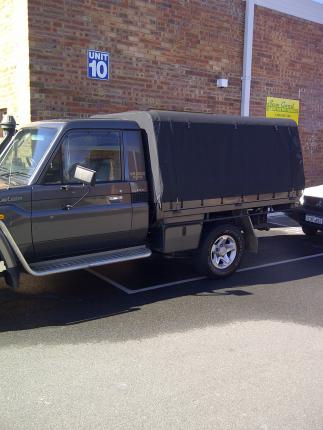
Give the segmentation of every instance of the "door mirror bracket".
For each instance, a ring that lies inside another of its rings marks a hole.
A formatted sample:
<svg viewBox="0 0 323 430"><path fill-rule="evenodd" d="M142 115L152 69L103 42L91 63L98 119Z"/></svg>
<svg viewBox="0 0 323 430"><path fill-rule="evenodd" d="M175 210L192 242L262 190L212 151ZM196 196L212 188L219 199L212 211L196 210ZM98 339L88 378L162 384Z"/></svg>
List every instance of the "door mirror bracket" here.
<svg viewBox="0 0 323 430"><path fill-rule="evenodd" d="M85 198L89 193L91 188L90 187L94 187L95 186L96 178L96 171L89 169L79 165L77 165L74 172L73 179L75 179L83 183L83 186L88 184L88 189L82 197L76 202L72 205L67 205L62 208L65 210L70 210L73 208Z"/></svg>

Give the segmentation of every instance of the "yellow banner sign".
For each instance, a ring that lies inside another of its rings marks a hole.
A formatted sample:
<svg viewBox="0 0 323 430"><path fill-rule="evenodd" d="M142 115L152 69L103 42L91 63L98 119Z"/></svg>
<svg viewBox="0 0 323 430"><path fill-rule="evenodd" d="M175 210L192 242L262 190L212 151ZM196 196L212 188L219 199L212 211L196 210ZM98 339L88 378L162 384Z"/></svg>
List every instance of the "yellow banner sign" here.
<svg viewBox="0 0 323 430"><path fill-rule="evenodd" d="M273 118L286 118L294 120L298 125L299 119L299 100L286 99L280 98L267 97L266 104L266 117Z"/></svg>

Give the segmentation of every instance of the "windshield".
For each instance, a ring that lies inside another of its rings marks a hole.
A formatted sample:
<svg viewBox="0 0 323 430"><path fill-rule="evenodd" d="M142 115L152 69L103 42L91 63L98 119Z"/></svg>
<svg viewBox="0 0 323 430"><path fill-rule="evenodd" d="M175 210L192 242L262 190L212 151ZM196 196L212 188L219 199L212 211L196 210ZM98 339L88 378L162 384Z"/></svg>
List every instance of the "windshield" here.
<svg viewBox="0 0 323 430"><path fill-rule="evenodd" d="M0 158L0 178L8 184L6 185L26 185L29 181L46 152L58 131L58 128L44 127L34 127L32 128L26 128L22 129L16 134L9 147Z"/></svg>

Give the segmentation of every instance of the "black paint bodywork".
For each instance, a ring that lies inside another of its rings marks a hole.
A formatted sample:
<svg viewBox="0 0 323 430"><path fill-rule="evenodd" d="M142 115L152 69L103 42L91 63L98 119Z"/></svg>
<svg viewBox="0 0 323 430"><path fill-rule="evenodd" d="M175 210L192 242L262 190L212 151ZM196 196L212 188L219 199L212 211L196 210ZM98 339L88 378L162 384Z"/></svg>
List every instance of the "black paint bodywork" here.
<svg viewBox="0 0 323 430"><path fill-rule="evenodd" d="M306 196L305 194L304 199L304 203L296 209L290 212L289 215L298 222L301 226L319 230L323 232L323 225L321 224L310 222L306 220L306 214L323 220L323 199L318 197Z"/></svg>
<svg viewBox="0 0 323 430"><path fill-rule="evenodd" d="M56 127L59 131L41 162L39 167L27 186L5 189L5 183L0 190L0 214L22 253L29 263L58 258L145 245L152 250L164 253L180 252L195 249L200 246L204 225L230 222L239 225L251 242L255 237L248 211L259 208L266 213L267 208L276 205L294 205L304 184L303 163L296 124L290 121L245 118L153 111L139 114L138 121L115 116L77 120L41 121L30 126ZM119 180L99 183L93 187L80 184L63 184L49 185L44 182L45 173L60 148L65 135L72 130L84 131L111 130L120 132L121 144L122 175ZM126 154L127 149L131 147L130 136L139 142L145 159L143 174L131 178ZM138 118L135 112L129 117ZM245 228L247 220L251 226ZM143 114L145 121L139 121Z"/></svg>
<svg viewBox="0 0 323 430"><path fill-rule="evenodd" d="M121 180L103 183L98 183L93 187L80 184L72 184L67 186L63 184L53 185L42 184L43 174L60 145L65 134L71 130L119 130L141 134L137 123L129 121L92 120L51 121L38 123L42 126L54 126L59 127L60 131L35 177L30 185L22 187L13 187L9 189L0 189L0 213L4 215L4 221L26 259L30 262L51 258L89 253L97 251L123 248L142 244L146 241L148 226L148 187L146 181L131 182L123 168ZM70 210L65 209L82 198L87 193L86 197ZM124 147L126 143L122 141L122 166L127 165L124 161ZM38 122L31 125L37 126Z"/></svg>

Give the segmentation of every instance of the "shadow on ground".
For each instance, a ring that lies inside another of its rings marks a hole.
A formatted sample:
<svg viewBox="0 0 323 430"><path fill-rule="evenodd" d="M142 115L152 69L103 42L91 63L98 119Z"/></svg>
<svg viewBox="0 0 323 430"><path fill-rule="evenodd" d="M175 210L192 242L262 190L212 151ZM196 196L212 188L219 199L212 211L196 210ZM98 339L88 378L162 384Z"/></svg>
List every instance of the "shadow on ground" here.
<svg viewBox="0 0 323 430"><path fill-rule="evenodd" d="M182 331L212 325L229 323L234 321L268 319L293 321L303 324L323 326L323 317L322 312L323 292L321 275L323 271L322 257L257 270L238 273L224 280L203 280L136 294L128 295L84 271L36 279L26 276L23 280L23 289L17 292L7 289L0 289L0 345L15 343L24 346L40 343L70 343L109 341L116 342L154 336L167 332ZM323 237L311 243L303 235L262 237L259 257L247 257L245 265L258 265L273 259L278 260L323 252ZM149 270L155 274L159 280L167 274L166 278L185 273L184 277L192 273L190 260L162 260L159 256L151 261L122 265L122 278L135 279L139 276L146 277ZM4 332L15 332L15 336L5 336ZM135 288L144 286L137 282ZM118 268L114 266L113 271L118 272ZM42 327L42 330L29 330Z"/></svg>

